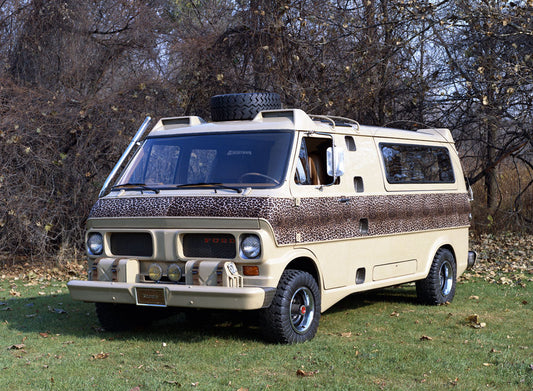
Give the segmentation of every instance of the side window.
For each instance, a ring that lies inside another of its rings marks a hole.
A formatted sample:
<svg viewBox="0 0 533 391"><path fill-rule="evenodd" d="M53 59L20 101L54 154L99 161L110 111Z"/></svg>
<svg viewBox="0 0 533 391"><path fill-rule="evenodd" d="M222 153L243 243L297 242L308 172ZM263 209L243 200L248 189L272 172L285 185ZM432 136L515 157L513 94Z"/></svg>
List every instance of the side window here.
<svg viewBox="0 0 533 391"><path fill-rule="evenodd" d="M299 185L323 185L330 184L334 181L332 176L327 175L327 156L326 154L327 148L332 146L332 140L329 138L305 137L302 141L298 157L296 173L295 174L295 183Z"/></svg>
<svg viewBox="0 0 533 391"><path fill-rule="evenodd" d="M295 175L295 182L300 185L308 185L312 184L310 178L309 168L308 163L308 156L306 144L305 139L302 141L298 157L297 165Z"/></svg>
<svg viewBox="0 0 533 391"><path fill-rule="evenodd" d="M392 184L425 183L454 183L455 181L451 160L447 148L434 146L379 143L385 167L387 181Z"/></svg>

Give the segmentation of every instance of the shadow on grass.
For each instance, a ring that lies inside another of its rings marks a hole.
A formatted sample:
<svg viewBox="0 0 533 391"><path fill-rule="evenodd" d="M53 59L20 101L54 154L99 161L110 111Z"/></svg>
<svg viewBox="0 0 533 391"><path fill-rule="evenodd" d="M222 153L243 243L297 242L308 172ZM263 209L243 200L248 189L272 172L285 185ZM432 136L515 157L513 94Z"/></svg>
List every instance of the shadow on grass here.
<svg viewBox="0 0 533 391"><path fill-rule="evenodd" d="M8 328L17 330L22 333L41 333L67 335L79 338L91 338L138 339L155 340L163 338L168 341L173 340L183 342L196 342L211 338L224 338L248 341L261 339L261 334L258 326L257 311L216 311L210 310L168 311L168 316L153 322L148 326L142 326L126 332L108 332L102 329L96 316L94 304L81 302L72 300L68 294L59 294L34 297L20 298L10 298L1 302L0 311L0 319Z"/></svg>
<svg viewBox="0 0 533 391"><path fill-rule="evenodd" d="M68 335L79 338L100 338L158 340L174 341L194 343L213 338L219 338L239 340L244 342L262 340L258 315L257 311L190 310L184 311L177 309L169 316L160 320L156 320L148 326L139 327L129 332L108 332L102 329L96 316L94 304L81 302L72 300L68 294L59 294L33 297L11 298L4 301L0 307L0 322L4 322L8 328L24 333L42 333ZM345 298L329 309L323 316L369 306L380 302L416 304L416 294L414 286L403 286L353 294Z"/></svg>
<svg viewBox="0 0 533 391"><path fill-rule="evenodd" d="M419 304L417 299L415 285L408 284L403 285L351 294L343 299L327 310L326 314L331 313L343 312L348 310L352 310L364 307L378 303L399 303L416 305Z"/></svg>

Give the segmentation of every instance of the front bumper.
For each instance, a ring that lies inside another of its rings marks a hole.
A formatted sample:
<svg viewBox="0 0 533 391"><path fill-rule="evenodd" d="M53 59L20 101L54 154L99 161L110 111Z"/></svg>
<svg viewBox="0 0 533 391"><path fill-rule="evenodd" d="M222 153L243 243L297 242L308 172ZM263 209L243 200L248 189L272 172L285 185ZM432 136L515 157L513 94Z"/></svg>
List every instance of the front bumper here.
<svg viewBox="0 0 533 391"><path fill-rule="evenodd" d="M147 306L201 308L243 310L250 310L268 307L275 292L275 288L263 287L246 287L238 288L214 286L147 284L126 283L122 282L90 281L73 280L67 284L71 297L75 300L91 302L101 302L131 304Z"/></svg>

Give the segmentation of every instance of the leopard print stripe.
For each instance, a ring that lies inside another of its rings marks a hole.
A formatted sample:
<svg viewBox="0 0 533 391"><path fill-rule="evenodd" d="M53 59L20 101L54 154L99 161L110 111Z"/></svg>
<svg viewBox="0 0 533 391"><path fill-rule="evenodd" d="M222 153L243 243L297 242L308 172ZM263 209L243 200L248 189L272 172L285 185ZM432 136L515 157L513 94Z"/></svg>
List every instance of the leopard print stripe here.
<svg viewBox="0 0 533 391"><path fill-rule="evenodd" d="M302 198L299 206L295 205L293 198L246 197L147 197L99 199L91 211L89 218L114 217L173 217L177 216L190 217L218 217L263 218L271 223L278 244L293 244L297 242L311 242L400 233L465 226L469 225L470 206L467 194L447 193L375 196L334 197ZM368 228L365 232L360 229L361 220L368 221Z"/></svg>

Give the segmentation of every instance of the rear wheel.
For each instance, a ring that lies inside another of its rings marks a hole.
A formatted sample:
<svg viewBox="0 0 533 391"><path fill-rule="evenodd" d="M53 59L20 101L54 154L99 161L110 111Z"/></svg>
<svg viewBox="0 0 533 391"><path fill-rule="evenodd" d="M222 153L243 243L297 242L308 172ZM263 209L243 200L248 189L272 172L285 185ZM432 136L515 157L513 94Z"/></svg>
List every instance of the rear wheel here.
<svg viewBox="0 0 533 391"><path fill-rule="evenodd" d="M428 276L424 280L416 281L416 286L417 296L420 302L431 305L437 305L452 301L455 293L456 285L456 264L455 259L451 251L442 247L437 252L433 260Z"/></svg>
<svg viewBox="0 0 533 391"><path fill-rule="evenodd" d="M320 291L314 278L307 272L295 270L286 270L282 275L272 302L269 308L262 310L262 325L264 334L267 339L273 342L282 343L297 343L310 340L315 336L319 323L321 308L321 304Z"/></svg>

